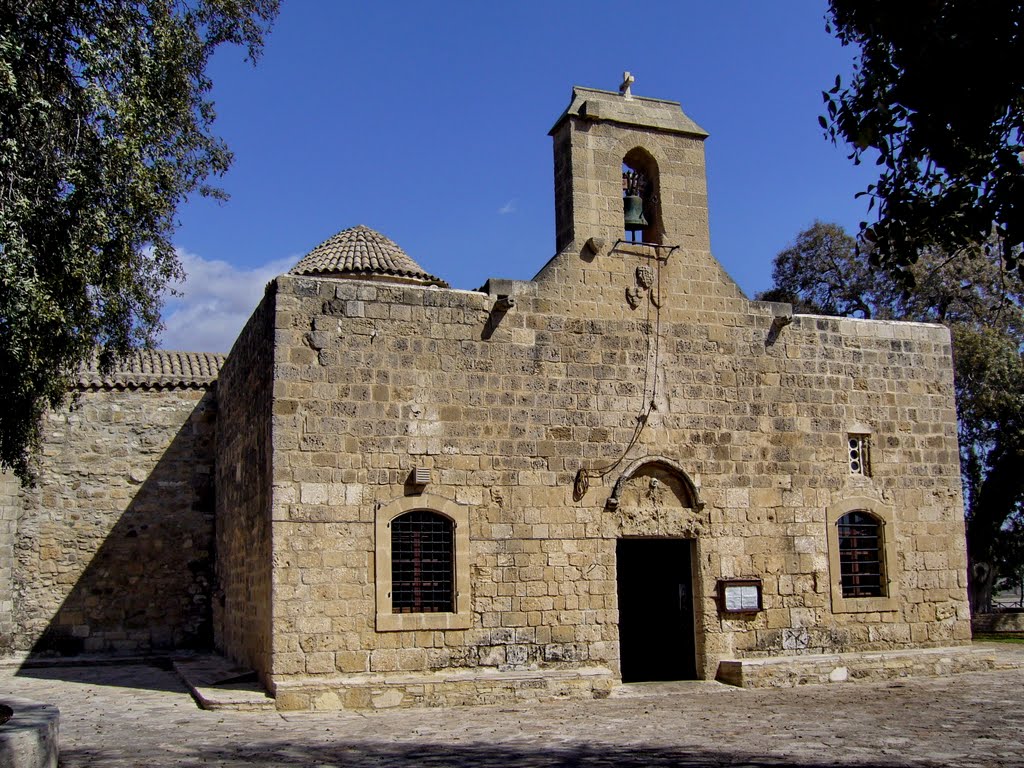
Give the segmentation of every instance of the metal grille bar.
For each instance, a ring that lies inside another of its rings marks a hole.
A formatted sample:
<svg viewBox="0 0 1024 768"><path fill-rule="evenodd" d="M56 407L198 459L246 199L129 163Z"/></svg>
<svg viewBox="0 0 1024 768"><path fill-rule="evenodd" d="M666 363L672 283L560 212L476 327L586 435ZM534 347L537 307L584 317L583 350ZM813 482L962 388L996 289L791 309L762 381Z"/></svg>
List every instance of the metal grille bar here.
<svg viewBox="0 0 1024 768"><path fill-rule="evenodd" d="M453 550L453 522L446 517L427 511L413 511L397 518L391 522L392 554L392 613L452 612L454 603Z"/></svg>
<svg viewBox="0 0 1024 768"><path fill-rule="evenodd" d="M882 557L880 523L872 516L862 511L853 511L841 517L838 522L839 554L842 590L843 597L883 597L885 587Z"/></svg>

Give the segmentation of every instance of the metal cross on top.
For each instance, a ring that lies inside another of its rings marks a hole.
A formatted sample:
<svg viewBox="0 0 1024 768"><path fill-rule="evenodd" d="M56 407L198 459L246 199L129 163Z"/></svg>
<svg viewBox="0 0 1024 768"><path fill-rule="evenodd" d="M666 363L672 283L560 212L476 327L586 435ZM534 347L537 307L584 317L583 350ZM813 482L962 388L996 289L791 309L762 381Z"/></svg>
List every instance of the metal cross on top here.
<svg viewBox="0 0 1024 768"><path fill-rule="evenodd" d="M619 88L620 94L626 98L632 98L631 86L635 81L635 77L628 71L624 71L623 76L623 81Z"/></svg>

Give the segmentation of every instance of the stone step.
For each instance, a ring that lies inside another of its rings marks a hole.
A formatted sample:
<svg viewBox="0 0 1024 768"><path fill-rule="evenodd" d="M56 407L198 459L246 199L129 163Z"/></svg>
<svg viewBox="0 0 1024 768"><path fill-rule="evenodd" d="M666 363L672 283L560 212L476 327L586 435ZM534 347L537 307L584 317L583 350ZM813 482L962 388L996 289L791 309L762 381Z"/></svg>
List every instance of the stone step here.
<svg viewBox="0 0 1024 768"><path fill-rule="evenodd" d="M275 710L275 701L263 689L254 670L236 665L218 654L201 654L171 659L173 668L181 678L200 708L208 710L261 711Z"/></svg>
<svg viewBox="0 0 1024 768"><path fill-rule="evenodd" d="M744 688L791 687L808 684L820 684L885 680L913 676L941 676L966 672L983 671L997 668L997 653L990 648L979 646L952 647L853 653L801 655L768 657L720 661L717 677L719 681Z"/></svg>

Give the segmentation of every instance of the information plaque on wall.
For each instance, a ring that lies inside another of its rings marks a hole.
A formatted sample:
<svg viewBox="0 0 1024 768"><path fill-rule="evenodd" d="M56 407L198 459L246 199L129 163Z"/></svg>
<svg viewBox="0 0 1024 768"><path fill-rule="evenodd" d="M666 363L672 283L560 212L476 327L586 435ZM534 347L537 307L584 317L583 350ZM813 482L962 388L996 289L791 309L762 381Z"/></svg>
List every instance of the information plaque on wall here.
<svg viewBox="0 0 1024 768"><path fill-rule="evenodd" d="M720 610L724 613L747 613L762 611L762 583L760 579L729 579L718 581Z"/></svg>

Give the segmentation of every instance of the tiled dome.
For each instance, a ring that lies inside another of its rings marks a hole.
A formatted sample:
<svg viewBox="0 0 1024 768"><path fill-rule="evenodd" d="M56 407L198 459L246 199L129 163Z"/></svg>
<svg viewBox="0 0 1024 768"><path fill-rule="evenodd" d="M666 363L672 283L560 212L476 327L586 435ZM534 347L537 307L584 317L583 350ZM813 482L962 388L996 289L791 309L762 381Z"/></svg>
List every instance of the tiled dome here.
<svg viewBox="0 0 1024 768"><path fill-rule="evenodd" d="M393 241L362 224L342 231L320 244L298 262L289 273L297 275L337 276L352 277L392 277L429 285L448 287L444 281L426 272Z"/></svg>

